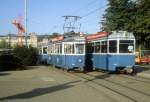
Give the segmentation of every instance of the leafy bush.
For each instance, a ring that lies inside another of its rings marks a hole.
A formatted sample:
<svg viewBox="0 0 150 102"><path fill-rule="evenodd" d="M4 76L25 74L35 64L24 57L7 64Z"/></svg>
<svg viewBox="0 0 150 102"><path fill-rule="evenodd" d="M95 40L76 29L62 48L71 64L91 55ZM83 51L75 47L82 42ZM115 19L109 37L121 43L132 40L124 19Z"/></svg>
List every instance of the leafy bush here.
<svg viewBox="0 0 150 102"><path fill-rule="evenodd" d="M36 65L38 60L38 50L36 48L29 46L29 48L28 48L24 46L22 47L18 46L14 48L14 56L18 58L19 59L21 59L21 63L25 66L30 65Z"/></svg>
<svg viewBox="0 0 150 102"><path fill-rule="evenodd" d="M23 68L22 65L21 60L16 57L15 57L11 54L7 54L3 53L1 54L0 55L0 71L9 70L15 70L19 68Z"/></svg>
<svg viewBox="0 0 150 102"><path fill-rule="evenodd" d="M37 49L30 46L29 48L23 46L23 47L16 46L13 51L14 52L0 53L0 69L1 71L6 70L13 70L20 69L24 69L24 66L32 65L36 65L38 60L38 51Z"/></svg>

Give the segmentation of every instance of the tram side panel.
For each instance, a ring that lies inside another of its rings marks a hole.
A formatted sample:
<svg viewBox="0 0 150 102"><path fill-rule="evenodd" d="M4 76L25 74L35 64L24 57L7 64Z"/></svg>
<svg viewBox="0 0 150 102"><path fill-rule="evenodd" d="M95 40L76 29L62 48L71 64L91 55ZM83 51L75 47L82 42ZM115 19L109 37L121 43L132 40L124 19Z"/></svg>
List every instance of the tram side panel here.
<svg viewBox="0 0 150 102"><path fill-rule="evenodd" d="M134 58L135 60L135 55L108 55L108 70L111 71L116 71L120 69L121 70L125 68L131 68L135 65Z"/></svg>
<svg viewBox="0 0 150 102"><path fill-rule="evenodd" d="M85 60L84 55L64 55L64 68L68 69L72 69L79 68L83 69L85 64Z"/></svg>
<svg viewBox="0 0 150 102"><path fill-rule="evenodd" d="M41 55L40 56L40 62L43 64L47 64L48 56L48 54L43 54Z"/></svg>
<svg viewBox="0 0 150 102"><path fill-rule="evenodd" d="M116 71L120 69L120 70L126 68L131 68L135 65L134 58L135 60L135 55L93 55L93 66L94 68L108 71Z"/></svg>
<svg viewBox="0 0 150 102"><path fill-rule="evenodd" d="M108 63L107 55L105 54L100 54L102 55L98 54L93 54L93 61L92 59L93 63L93 67L96 69L107 70L108 68L107 69Z"/></svg>
<svg viewBox="0 0 150 102"><path fill-rule="evenodd" d="M61 55L54 55L54 62L55 66L59 67L63 67L63 56Z"/></svg>
<svg viewBox="0 0 150 102"><path fill-rule="evenodd" d="M49 54L47 60L47 64L53 65L51 64L53 64L52 61L52 56L53 55Z"/></svg>

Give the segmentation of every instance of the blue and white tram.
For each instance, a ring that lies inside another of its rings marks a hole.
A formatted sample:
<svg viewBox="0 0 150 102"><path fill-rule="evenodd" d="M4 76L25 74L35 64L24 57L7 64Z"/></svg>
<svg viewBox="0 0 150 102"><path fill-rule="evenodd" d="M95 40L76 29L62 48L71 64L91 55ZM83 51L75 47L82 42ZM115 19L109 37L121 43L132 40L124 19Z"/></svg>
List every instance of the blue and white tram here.
<svg viewBox="0 0 150 102"><path fill-rule="evenodd" d="M102 32L96 35L92 39L91 40L89 35L88 43L91 43L92 49L93 49L91 53L90 54L92 53L91 57L92 63L93 68L98 69L109 71L124 71L124 70L130 73L134 70L132 68L135 64L135 39L132 33L131 33L124 31L119 31L117 32L115 31L110 33Z"/></svg>
<svg viewBox="0 0 150 102"><path fill-rule="evenodd" d="M57 41L58 40L54 41L48 45L48 64L53 64L55 66L66 69L67 70L76 69L74 68L79 68L83 69L85 64L85 38L83 37L78 36L74 36L74 37L65 38L65 39Z"/></svg>

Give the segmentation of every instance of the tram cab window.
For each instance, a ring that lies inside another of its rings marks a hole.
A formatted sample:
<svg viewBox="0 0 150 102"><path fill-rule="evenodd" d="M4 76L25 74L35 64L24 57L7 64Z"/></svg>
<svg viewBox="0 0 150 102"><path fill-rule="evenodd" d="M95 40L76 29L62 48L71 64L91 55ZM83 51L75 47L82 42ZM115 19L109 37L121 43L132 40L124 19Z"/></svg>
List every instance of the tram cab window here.
<svg viewBox="0 0 150 102"><path fill-rule="evenodd" d="M132 40L120 40L119 45L119 52L122 53L133 53L134 51L134 41Z"/></svg>
<svg viewBox="0 0 150 102"><path fill-rule="evenodd" d="M84 52L84 44L76 44L76 54L83 54Z"/></svg>
<svg viewBox="0 0 150 102"><path fill-rule="evenodd" d="M100 53L100 42L95 42L94 51L96 53Z"/></svg>
<svg viewBox="0 0 150 102"><path fill-rule="evenodd" d="M43 54L47 54L47 47L44 47L43 50Z"/></svg>
<svg viewBox="0 0 150 102"><path fill-rule="evenodd" d="M117 41L115 40L109 40L109 53L117 53Z"/></svg>
<svg viewBox="0 0 150 102"><path fill-rule="evenodd" d="M107 53L107 41L102 41L101 44L101 53Z"/></svg>
<svg viewBox="0 0 150 102"><path fill-rule="evenodd" d="M40 47L39 52L39 54L42 54L42 49Z"/></svg>

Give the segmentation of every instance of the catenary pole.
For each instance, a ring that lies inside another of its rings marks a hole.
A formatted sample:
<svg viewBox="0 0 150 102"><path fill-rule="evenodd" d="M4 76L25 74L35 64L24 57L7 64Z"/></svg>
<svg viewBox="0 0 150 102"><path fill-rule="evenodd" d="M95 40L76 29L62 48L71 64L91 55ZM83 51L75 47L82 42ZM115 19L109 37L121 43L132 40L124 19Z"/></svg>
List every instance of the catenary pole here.
<svg viewBox="0 0 150 102"><path fill-rule="evenodd" d="M25 0L25 46L28 47L27 40L27 31L28 33L27 24L27 0Z"/></svg>

